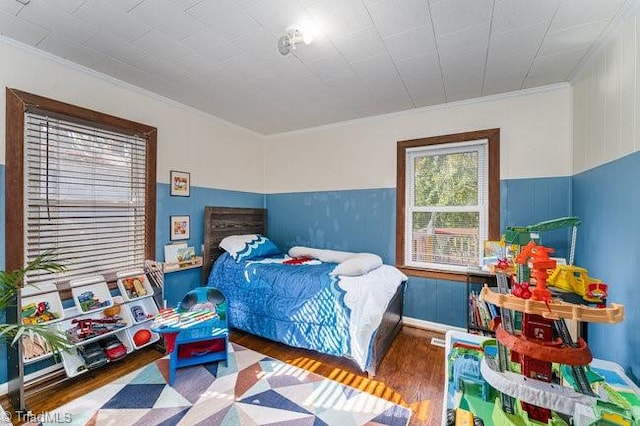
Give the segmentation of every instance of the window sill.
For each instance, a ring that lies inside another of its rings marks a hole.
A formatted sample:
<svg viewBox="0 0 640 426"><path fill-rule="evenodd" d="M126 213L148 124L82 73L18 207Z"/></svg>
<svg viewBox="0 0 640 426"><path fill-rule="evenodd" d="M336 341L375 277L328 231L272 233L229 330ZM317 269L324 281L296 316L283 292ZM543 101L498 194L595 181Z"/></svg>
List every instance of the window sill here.
<svg viewBox="0 0 640 426"><path fill-rule="evenodd" d="M466 282L466 272L436 270L434 269L427 269L412 267L401 265L396 265L396 267L406 275L416 277L436 279L453 281Z"/></svg>

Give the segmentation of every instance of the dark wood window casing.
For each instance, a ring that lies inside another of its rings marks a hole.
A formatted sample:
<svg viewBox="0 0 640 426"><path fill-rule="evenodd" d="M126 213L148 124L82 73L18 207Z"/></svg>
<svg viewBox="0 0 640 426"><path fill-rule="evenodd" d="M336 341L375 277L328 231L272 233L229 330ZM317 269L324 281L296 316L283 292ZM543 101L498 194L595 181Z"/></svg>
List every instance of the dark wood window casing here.
<svg viewBox="0 0 640 426"><path fill-rule="evenodd" d="M397 151L396 238L396 266L409 276L417 276L427 278L443 279L455 281L465 281L465 275L459 272L451 272L405 266L405 233L406 179L406 161L407 149L438 144L447 144L486 139L488 143L488 169L489 220L488 227L489 239L495 240L499 239L500 229L500 128L490 129L401 141L397 142Z"/></svg>
<svg viewBox="0 0 640 426"><path fill-rule="evenodd" d="M145 219L145 255L147 259L155 259L156 190L157 128L103 113L14 89L6 88L6 164L5 187L6 210L5 225L6 235L5 239L6 271L24 267L24 210L24 164L25 111L39 111L56 116L62 116L66 119L128 134L142 135L146 140L147 148L146 163ZM115 277L105 277L109 280Z"/></svg>

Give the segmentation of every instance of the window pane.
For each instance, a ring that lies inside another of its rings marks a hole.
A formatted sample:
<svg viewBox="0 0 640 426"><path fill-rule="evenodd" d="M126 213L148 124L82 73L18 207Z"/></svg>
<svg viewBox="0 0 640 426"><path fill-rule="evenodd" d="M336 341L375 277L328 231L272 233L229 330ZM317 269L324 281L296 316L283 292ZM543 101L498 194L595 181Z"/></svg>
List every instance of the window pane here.
<svg viewBox="0 0 640 426"><path fill-rule="evenodd" d="M466 206L478 204L478 153L475 151L446 154L427 155L416 158L414 162L415 177L414 186L414 198L416 206Z"/></svg>
<svg viewBox="0 0 640 426"><path fill-rule="evenodd" d="M141 266L145 257L146 224L145 205L147 152L145 138L113 132L83 124L27 113L26 155L25 218L26 245L25 258L30 261L47 250L54 250L58 261L66 266L67 270L59 276L32 272L26 277L29 284L60 278L70 279L93 274L108 274Z"/></svg>
<svg viewBox="0 0 640 426"><path fill-rule="evenodd" d="M412 216L413 220L412 235L411 262L467 266L477 265L479 257L479 225L480 215L476 212L414 212Z"/></svg>

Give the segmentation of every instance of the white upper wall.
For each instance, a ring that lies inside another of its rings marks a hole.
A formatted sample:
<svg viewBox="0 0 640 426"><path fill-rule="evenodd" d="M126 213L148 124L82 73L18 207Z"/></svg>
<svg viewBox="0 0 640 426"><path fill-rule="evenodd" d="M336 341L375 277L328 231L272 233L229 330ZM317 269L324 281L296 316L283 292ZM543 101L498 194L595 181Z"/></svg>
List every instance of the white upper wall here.
<svg viewBox="0 0 640 426"><path fill-rule="evenodd" d="M212 116L122 83L115 80L0 37L0 88L9 87L84 107L157 127L158 139L157 182L168 183L170 169L191 172L191 184L197 186L262 193L264 189L263 137ZM5 164L5 95L0 96L0 147L0 163Z"/></svg>
<svg viewBox="0 0 640 426"><path fill-rule="evenodd" d="M501 179L571 176L571 116L571 88L567 84L525 92L482 98L469 102L463 102L359 120L267 137L265 144L266 193L273 193L396 187L396 149L398 141L447 134L494 128L501 128Z"/></svg>
<svg viewBox="0 0 640 426"><path fill-rule="evenodd" d="M640 135L638 131L640 124L640 116L638 112L640 97L640 12L637 12L624 23L611 41L581 71L572 82L574 89L573 101L574 105L573 126L574 137L573 158L573 175L629 154L640 149Z"/></svg>

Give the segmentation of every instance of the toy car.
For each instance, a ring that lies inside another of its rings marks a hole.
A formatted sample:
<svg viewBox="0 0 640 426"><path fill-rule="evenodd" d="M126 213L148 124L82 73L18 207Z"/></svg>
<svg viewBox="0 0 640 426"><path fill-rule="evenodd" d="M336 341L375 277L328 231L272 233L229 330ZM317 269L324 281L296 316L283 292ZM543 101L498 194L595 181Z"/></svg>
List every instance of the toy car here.
<svg viewBox="0 0 640 426"><path fill-rule="evenodd" d="M100 344L96 342L81 346L80 346L78 350L79 353L83 359L87 369L92 369L97 368L107 363L108 360Z"/></svg>
<svg viewBox="0 0 640 426"><path fill-rule="evenodd" d="M127 354L127 350L123 343L115 336L110 336L101 341L101 345L103 349L104 353L109 361L115 361L124 358Z"/></svg>

